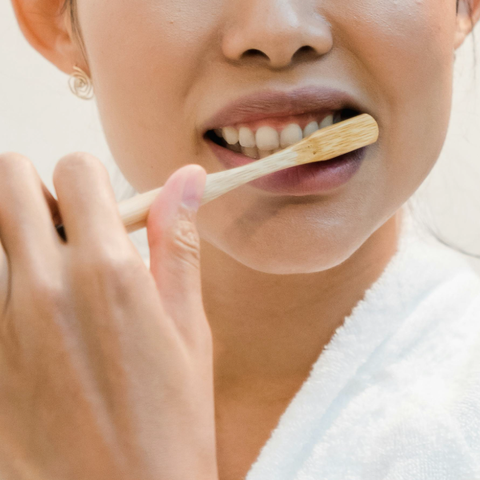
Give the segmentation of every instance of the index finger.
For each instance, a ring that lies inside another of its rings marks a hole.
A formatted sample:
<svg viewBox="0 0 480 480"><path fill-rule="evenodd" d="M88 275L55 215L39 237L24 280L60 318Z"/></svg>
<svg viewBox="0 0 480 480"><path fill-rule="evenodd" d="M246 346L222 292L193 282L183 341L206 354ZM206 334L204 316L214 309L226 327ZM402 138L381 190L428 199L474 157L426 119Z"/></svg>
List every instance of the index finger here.
<svg viewBox="0 0 480 480"><path fill-rule="evenodd" d="M28 269L38 266L43 262L48 262L52 257L60 240L54 228L52 217L52 211L55 215L56 202L52 195L44 195L48 191L41 180L35 168L28 158L13 152L0 154L0 238L7 256L11 264L19 263Z"/></svg>
<svg viewBox="0 0 480 480"><path fill-rule="evenodd" d="M94 248L100 245L122 245L134 248L121 219L118 207L107 170L100 160L90 154L82 152L78 152L62 157L55 169L53 179L59 202L59 208L69 243Z"/></svg>

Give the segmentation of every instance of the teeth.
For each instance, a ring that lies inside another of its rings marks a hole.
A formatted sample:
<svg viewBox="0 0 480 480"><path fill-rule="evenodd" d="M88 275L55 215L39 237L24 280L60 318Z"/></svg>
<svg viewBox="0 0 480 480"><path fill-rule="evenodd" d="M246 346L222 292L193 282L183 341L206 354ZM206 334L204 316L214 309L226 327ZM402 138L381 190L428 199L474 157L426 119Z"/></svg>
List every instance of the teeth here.
<svg viewBox="0 0 480 480"><path fill-rule="evenodd" d="M318 130L325 128L342 121L342 112L338 111L327 116L319 123L313 120L302 129L298 124L292 123L283 129L280 133L275 129L269 126L260 126L255 133L248 127L244 126L239 129L231 126L220 129L215 129L215 133L226 141L228 148L236 152L240 152L254 159L263 158L296 143L309 136Z"/></svg>
<svg viewBox="0 0 480 480"><path fill-rule="evenodd" d="M249 157L254 159L258 159L259 158L258 149L255 147L243 147L243 145L241 149L243 154Z"/></svg>
<svg viewBox="0 0 480 480"><path fill-rule="evenodd" d="M319 125L316 121L312 121L304 128L303 133L304 138L312 134L319 129Z"/></svg>
<svg viewBox="0 0 480 480"><path fill-rule="evenodd" d="M235 145L239 140L239 133L237 129L233 127L226 127L222 129L222 133L223 137L229 145Z"/></svg>
<svg viewBox="0 0 480 480"><path fill-rule="evenodd" d="M259 158L261 159L266 157L274 153L274 151L272 150L260 150L259 148Z"/></svg>
<svg viewBox="0 0 480 480"><path fill-rule="evenodd" d="M333 115L330 115L323 119L319 126L320 129L333 125L334 121Z"/></svg>
<svg viewBox="0 0 480 480"><path fill-rule="evenodd" d="M239 142L242 147L252 148L257 146L256 145L255 136L251 129L247 127L241 127L239 131Z"/></svg>
<svg viewBox="0 0 480 480"><path fill-rule="evenodd" d="M237 143L233 145L229 145L229 149L235 152L236 152L240 153L242 150L242 148L238 142Z"/></svg>
<svg viewBox="0 0 480 480"><path fill-rule="evenodd" d="M291 124L283 129L280 135L280 147L285 148L298 142L303 139L303 132L298 124Z"/></svg>
<svg viewBox="0 0 480 480"><path fill-rule="evenodd" d="M262 126L257 130L255 140L256 138L256 145L259 150L263 150L270 151L275 149L279 147L279 135L277 131L273 128L268 126Z"/></svg>

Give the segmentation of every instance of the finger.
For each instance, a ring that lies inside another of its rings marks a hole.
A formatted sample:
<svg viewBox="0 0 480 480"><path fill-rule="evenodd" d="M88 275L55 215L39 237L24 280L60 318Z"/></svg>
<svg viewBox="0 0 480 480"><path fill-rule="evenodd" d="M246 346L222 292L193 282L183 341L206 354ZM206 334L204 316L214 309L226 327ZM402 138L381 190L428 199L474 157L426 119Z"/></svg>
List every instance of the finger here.
<svg viewBox="0 0 480 480"><path fill-rule="evenodd" d="M47 268L54 255L58 253L59 238L54 227L51 211L55 209L55 199L45 196L46 189L32 163L25 157L17 153L0 153L0 240L14 272L16 266L29 270L33 268Z"/></svg>
<svg viewBox="0 0 480 480"><path fill-rule="evenodd" d="M107 170L100 160L87 153L77 152L64 157L57 163L53 176L53 181L57 195L60 213L69 244L93 247L102 245L107 246L115 244L123 244L133 248L120 216L117 204Z"/></svg>
<svg viewBox="0 0 480 480"><path fill-rule="evenodd" d="M200 165L188 165L176 171L168 180L151 206L147 220L147 233L150 251L150 268L153 275L166 312L175 320L185 323L198 317L198 313L203 311L200 270L200 241L196 226L196 210L182 204L182 194L184 186L187 182L193 191L193 196L200 199L204 190L206 179L206 172Z"/></svg>

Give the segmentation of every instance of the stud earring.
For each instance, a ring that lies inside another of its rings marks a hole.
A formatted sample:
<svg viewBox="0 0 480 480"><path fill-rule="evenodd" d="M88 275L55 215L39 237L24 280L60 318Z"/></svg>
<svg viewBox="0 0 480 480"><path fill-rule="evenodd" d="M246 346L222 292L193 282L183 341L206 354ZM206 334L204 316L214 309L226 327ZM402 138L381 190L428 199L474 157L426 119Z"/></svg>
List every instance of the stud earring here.
<svg viewBox="0 0 480 480"><path fill-rule="evenodd" d="M80 68L76 66L73 67L74 72L70 74L69 81L69 86L71 91L77 96L82 99L87 100L92 99L94 95L93 90L93 84L91 80L85 72Z"/></svg>

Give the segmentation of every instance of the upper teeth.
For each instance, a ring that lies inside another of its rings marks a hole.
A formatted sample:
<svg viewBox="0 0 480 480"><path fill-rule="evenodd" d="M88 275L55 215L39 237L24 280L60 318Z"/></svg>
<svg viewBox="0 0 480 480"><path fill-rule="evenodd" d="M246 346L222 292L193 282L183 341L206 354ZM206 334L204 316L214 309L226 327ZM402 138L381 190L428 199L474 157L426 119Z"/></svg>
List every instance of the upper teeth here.
<svg viewBox="0 0 480 480"><path fill-rule="evenodd" d="M224 138L227 144L227 148L237 151L241 148L242 153L253 158L262 158L282 148L282 149L294 144L318 130L329 126L340 121L340 117L339 113L327 115L321 122L313 121L306 125L303 129L296 123L292 123L288 125L280 131L268 126L261 126L254 132L249 127L243 126L238 129L234 127L230 126L215 130L217 135Z"/></svg>

